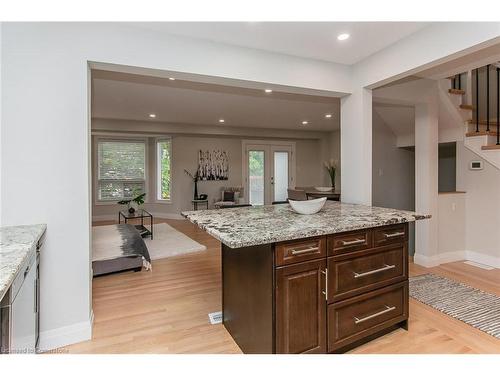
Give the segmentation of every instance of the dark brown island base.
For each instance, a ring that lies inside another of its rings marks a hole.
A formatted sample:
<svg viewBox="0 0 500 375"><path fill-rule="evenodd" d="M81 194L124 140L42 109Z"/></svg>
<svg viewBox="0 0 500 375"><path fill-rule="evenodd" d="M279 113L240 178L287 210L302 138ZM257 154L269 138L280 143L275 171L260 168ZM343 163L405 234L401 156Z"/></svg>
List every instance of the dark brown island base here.
<svg viewBox="0 0 500 375"><path fill-rule="evenodd" d="M187 218L222 242L222 296L223 324L244 353L340 353L399 328L408 329L408 240L409 222L431 217L407 211L335 202L328 202L319 213L312 215L298 215L287 204L233 209L183 212Z"/></svg>
<svg viewBox="0 0 500 375"><path fill-rule="evenodd" d="M408 309L408 223L296 240L234 249L222 244L223 303L223 324L244 353L330 353L343 352L399 327L407 329Z"/></svg>

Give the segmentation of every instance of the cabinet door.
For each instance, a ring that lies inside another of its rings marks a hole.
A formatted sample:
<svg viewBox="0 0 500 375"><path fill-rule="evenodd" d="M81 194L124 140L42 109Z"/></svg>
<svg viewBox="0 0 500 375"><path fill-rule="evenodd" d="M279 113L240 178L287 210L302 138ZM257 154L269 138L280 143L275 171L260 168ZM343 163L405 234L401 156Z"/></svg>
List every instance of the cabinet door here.
<svg viewBox="0 0 500 375"><path fill-rule="evenodd" d="M326 260L315 260L288 266L276 268L276 353L326 353L326 309L325 286L326 279L325 274Z"/></svg>

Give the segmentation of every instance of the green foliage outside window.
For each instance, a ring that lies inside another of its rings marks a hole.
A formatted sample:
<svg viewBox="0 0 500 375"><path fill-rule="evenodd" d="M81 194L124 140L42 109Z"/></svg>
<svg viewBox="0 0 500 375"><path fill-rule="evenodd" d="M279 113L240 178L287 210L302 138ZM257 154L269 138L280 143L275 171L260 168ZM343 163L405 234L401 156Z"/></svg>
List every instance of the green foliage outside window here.
<svg viewBox="0 0 500 375"><path fill-rule="evenodd" d="M160 189L160 198L165 200L169 200L171 196L171 145L170 141L163 141L158 143L159 150L160 168L160 176L161 180Z"/></svg>

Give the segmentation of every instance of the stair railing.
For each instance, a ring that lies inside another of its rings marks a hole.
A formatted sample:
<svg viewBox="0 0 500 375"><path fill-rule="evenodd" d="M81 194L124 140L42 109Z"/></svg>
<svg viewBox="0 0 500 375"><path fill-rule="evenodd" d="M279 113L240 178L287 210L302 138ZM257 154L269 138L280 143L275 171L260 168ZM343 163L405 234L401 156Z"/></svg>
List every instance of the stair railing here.
<svg viewBox="0 0 500 375"><path fill-rule="evenodd" d="M478 67L475 71L476 91L476 105L475 107L476 111L476 132L479 132L479 69Z"/></svg>
<svg viewBox="0 0 500 375"><path fill-rule="evenodd" d="M496 145L500 145L500 122L499 124L500 118L500 68L496 67L497 88L497 99L496 103L497 107L496 124Z"/></svg>

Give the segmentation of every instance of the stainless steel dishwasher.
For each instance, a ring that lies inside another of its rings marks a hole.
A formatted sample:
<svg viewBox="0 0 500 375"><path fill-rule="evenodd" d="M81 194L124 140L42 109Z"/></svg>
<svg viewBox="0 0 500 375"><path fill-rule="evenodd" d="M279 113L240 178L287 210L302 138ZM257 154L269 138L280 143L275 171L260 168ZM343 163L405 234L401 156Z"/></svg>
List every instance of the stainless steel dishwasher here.
<svg viewBox="0 0 500 375"><path fill-rule="evenodd" d="M40 249L43 242L43 237L38 243L36 247L36 251L24 262L18 274L14 280L11 286L0 303L0 353L36 353L38 349L39 325L39 306L40 296L39 269Z"/></svg>

